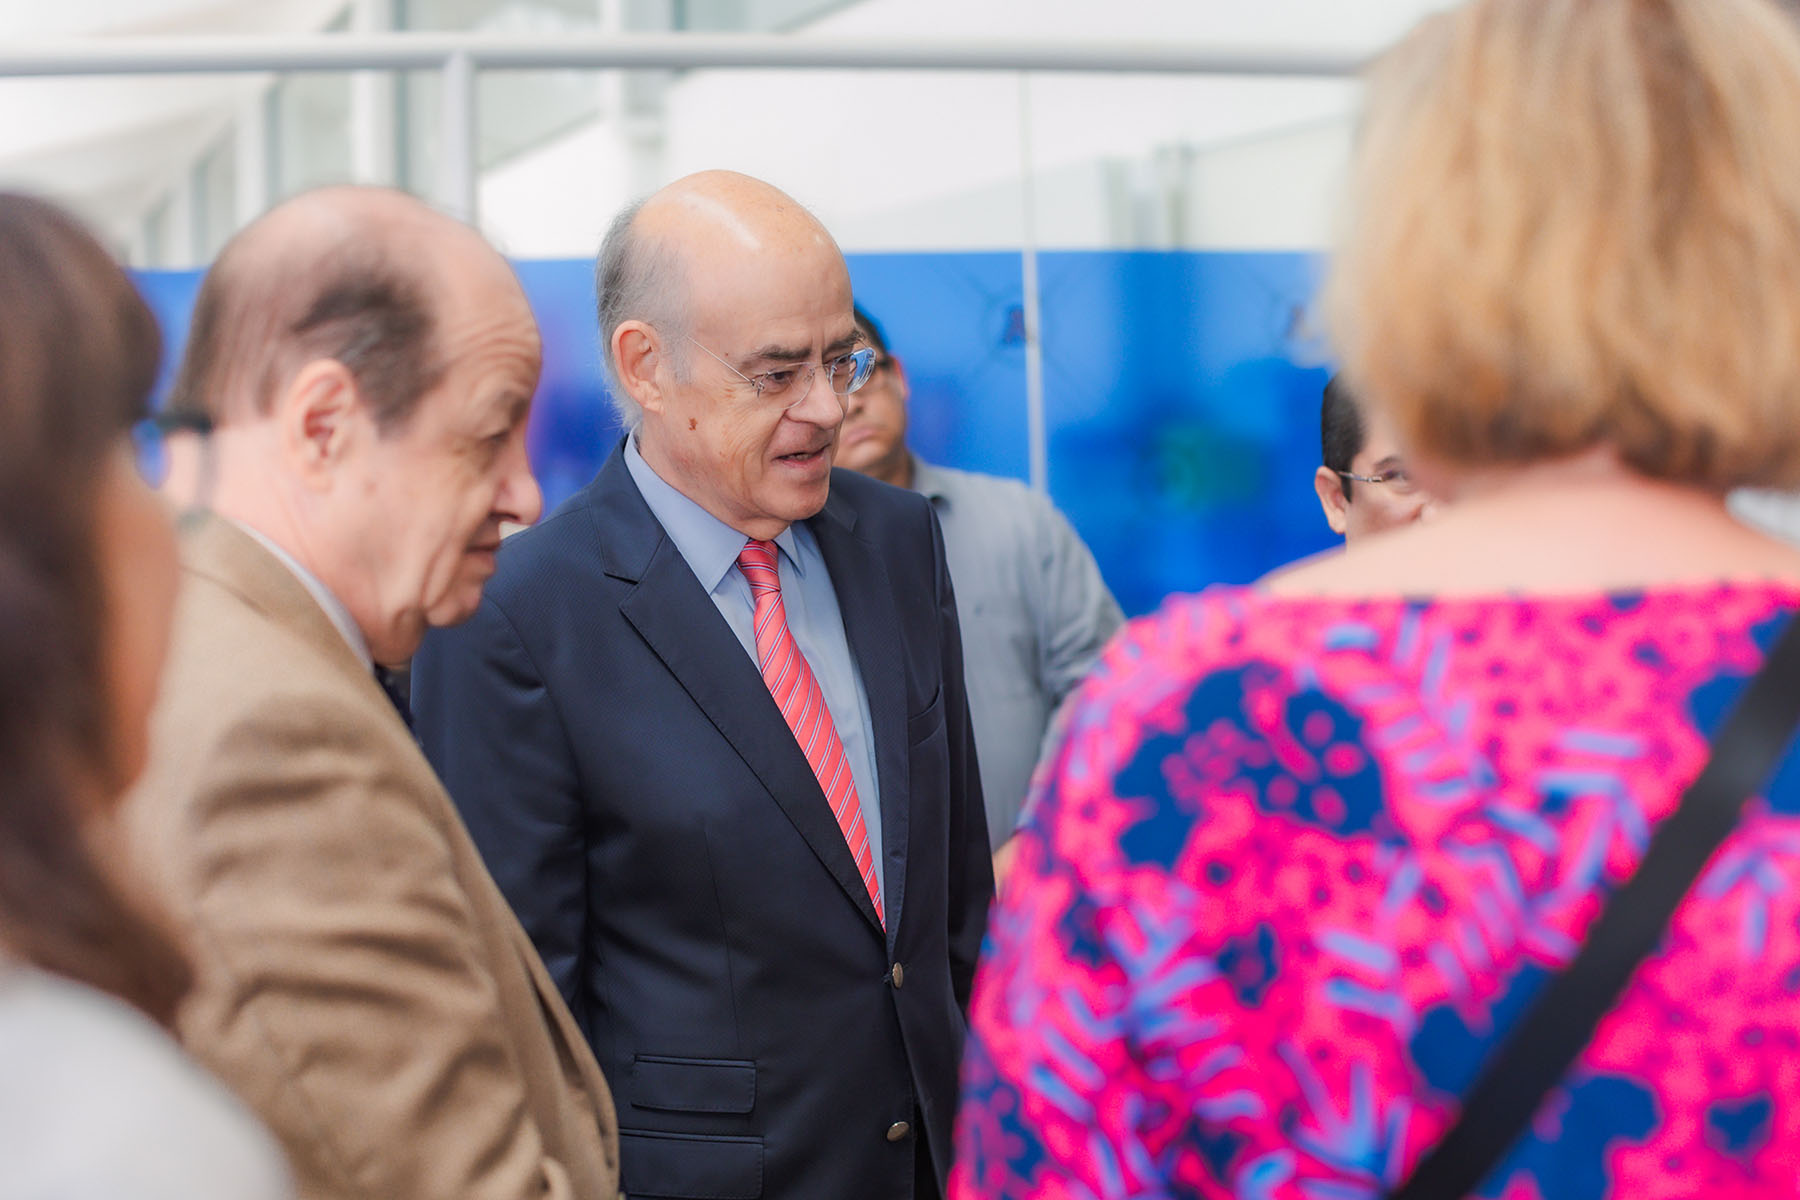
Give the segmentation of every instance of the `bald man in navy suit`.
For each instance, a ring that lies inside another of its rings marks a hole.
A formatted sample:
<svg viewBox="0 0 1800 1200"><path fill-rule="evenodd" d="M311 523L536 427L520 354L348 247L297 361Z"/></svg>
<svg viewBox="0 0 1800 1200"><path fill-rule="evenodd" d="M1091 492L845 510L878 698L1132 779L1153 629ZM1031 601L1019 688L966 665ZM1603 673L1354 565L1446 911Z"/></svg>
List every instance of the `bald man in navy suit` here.
<svg viewBox="0 0 1800 1200"><path fill-rule="evenodd" d="M939 528L927 500L831 466L846 395L866 379L872 356L855 327L848 273L834 241L801 206L766 184L720 171L681 180L620 217L598 264L602 342L629 431L591 484L543 523L509 541L475 620L432 637L415 664L414 702L421 741L589 1038L619 1101L623 1187L633 1196L811 1200L911 1200L943 1194L966 1008L993 884L955 606Z"/></svg>

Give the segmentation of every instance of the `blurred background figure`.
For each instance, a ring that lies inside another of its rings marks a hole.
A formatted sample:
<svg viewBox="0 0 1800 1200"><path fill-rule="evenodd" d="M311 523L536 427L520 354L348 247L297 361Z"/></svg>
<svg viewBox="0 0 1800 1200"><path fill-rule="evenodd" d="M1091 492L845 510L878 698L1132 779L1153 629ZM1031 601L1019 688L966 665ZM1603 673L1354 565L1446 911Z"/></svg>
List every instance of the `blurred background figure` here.
<svg viewBox="0 0 1800 1200"><path fill-rule="evenodd" d="M1331 377L1324 390L1321 411L1322 464L1314 474L1315 489L1327 521L1333 531L1348 540L1408 524L1430 516L1435 506L1409 473L1387 416L1379 409L1359 404L1340 375Z"/></svg>
<svg viewBox="0 0 1800 1200"><path fill-rule="evenodd" d="M114 827L115 805L144 765L147 723L164 659L176 586L174 536L165 509L133 469L129 432L145 410L159 355L159 334L150 312L99 244L60 211L33 199L0 194L0 779L0 1145L0 1197L260 1200L291 1195L275 1144L225 1092L187 1061L165 1033L192 978L182 950L127 878Z"/></svg>
<svg viewBox="0 0 1800 1200"><path fill-rule="evenodd" d="M1083 692L998 910L973 1006L955 1196L1368 1196L1388 1193L1449 1127L1478 1068L1549 977L1560 970L1708 756L1708 740L1800 603L1800 555L1732 519L1723 498L1735 486L1794 486L1800 470L1800 34L1769 0L1481 0L1425 21L1373 74L1328 306L1348 379L1391 420L1411 474L1448 504L1440 516L1247 587L1176 600L1117 639ZM1480 1194L1553 1197L1787 1196L1800 1187L1800 1103L1791 1066L1800 1036L1800 758L1790 751L1585 1050Z"/></svg>
<svg viewBox="0 0 1800 1200"><path fill-rule="evenodd" d="M930 498L942 527L962 632L965 670L991 844L998 852L1012 835L1054 711L1087 673L1124 618L1086 545L1047 497L1015 480L933 465L918 458L907 445L909 387L903 363L890 350L880 325L860 306L855 311L858 327L878 353L872 376L864 386L849 396L834 463ZM1001 875L1007 855L998 856L996 875Z"/></svg>

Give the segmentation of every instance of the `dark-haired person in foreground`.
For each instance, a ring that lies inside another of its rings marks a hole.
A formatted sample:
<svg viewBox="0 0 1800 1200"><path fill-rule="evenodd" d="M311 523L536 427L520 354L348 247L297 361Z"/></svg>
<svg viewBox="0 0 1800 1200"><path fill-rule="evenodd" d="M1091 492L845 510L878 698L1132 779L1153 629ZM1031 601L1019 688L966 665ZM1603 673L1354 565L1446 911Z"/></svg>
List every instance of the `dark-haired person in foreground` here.
<svg viewBox="0 0 1800 1200"><path fill-rule="evenodd" d="M874 318L858 305L855 322L877 354L868 383L849 396L836 463L929 498L941 524L963 633L970 714L978 748L990 842L998 853L1011 836L1053 714L1087 672L1124 618L1087 546L1048 497L1015 480L937 466L921 460L907 445L909 386L905 369ZM997 875L1001 875L1005 855L996 854Z"/></svg>
<svg viewBox="0 0 1800 1200"><path fill-rule="evenodd" d="M210 417L217 430L184 480L214 480L210 510L183 538L183 589L167 686L157 712L151 770L129 806L135 844L194 943L198 984L179 1015L183 1042L262 1114L286 1146L304 1196L318 1200L584 1200L617 1194L617 1145L609 1091L573 1020L374 671L410 656L427 627L466 619L492 570L502 522L535 520L541 500L526 459L523 430L541 362L537 329L511 268L473 231L396 192L341 187L297 197L249 226L227 247L205 280L172 406Z"/></svg>
<svg viewBox="0 0 1800 1200"><path fill-rule="evenodd" d="M1329 526L1348 541L1413 523L1431 515L1435 507L1432 497L1422 491L1408 470L1388 417L1379 409L1361 404L1340 376L1332 376L1324 389L1321 411L1322 464L1315 473L1315 490Z"/></svg>
<svg viewBox="0 0 1800 1200"><path fill-rule="evenodd" d="M149 716L167 649L176 589L175 540L167 512L131 465L129 429L145 410L160 351L155 318L99 244L62 212L32 198L0 193L0 1196L13 1200L274 1200L292 1195L274 1143L226 1092L188 1061L165 1033L192 982L192 968L161 917L140 898L117 848L116 805L144 764Z"/></svg>

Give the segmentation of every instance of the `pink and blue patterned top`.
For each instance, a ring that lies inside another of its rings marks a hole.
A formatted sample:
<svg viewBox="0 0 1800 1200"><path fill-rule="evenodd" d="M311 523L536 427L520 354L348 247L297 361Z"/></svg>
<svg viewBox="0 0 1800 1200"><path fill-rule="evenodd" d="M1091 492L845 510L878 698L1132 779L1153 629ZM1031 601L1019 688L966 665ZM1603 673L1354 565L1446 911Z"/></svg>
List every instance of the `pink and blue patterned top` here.
<svg viewBox="0 0 1800 1200"><path fill-rule="evenodd" d="M1448 1127L1477 1070L1549 975L1569 960L1607 893L1633 871L1653 825L1670 813L1706 758L1709 738L1800 600L1800 586L1751 582L1551 598L1301 599L1226 587L1174 601L1121 634L1079 696L1060 752L1043 774L1015 873L994 913L971 1016L951 1199L1237 1197L1247 1200L1354 1200L1386 1194ZM1508 1200L1797 1195L1800 1191L1800 754L1790 753L1678 912L1669 935L1480 1195Z"/></svg>

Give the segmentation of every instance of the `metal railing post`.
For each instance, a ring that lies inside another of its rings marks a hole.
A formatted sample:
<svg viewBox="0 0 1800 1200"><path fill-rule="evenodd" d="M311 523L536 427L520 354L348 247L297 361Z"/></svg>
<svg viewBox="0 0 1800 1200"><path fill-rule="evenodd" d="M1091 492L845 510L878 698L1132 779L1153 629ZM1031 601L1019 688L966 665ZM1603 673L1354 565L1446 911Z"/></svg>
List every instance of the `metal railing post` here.
<svg viewBox="0 0 1800 1200"><path fill-rule="evenodd" d="M1021 276L1025 353L1029 478L1032 488L1042 493L1048 493L1047 415L1045 409L1041 329L1041 299L1038 267L1033 148L1030 103L1030 75L1022 72L1019 76L1022 234L1021 243Z"/></svg>
<svg viewBox="0 0 1800 1200"><path fill-rule="evenodd" d="M446 212L473 225L478 219L477 71L474 57L466 50L457 50L446 57L441 70L440 147L440 181L438 201Z"/></svg>
<svg viewBox="0 0 1800 1200"><path fill-rule="evenodd" d="M341 33L283 36L151 36L73 39L16 39L0 44L0 77L433 69L443 67L451 55L464 54L481 70L770 68L1217 74L1290 77L1344 77L1358 72L1365 55L1287 47L1025 38L983 42L929 37L883 38L863 44L807 34L586 33L546 35L411 33Z"/></svg>

